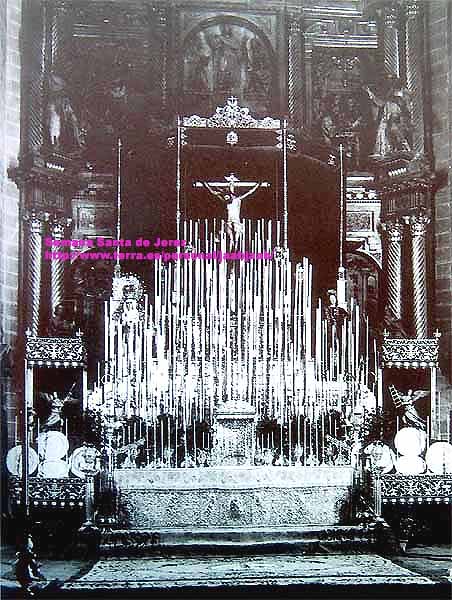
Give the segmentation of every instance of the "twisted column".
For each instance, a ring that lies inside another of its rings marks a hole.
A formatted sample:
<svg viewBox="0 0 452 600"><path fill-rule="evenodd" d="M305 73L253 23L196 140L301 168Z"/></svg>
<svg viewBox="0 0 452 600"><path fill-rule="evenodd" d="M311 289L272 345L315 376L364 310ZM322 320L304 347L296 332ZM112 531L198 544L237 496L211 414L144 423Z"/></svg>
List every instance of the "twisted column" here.
<svg viewBox="0 0 452 600"><path fill-rule="evenodd" d="M423 39L424 35L421 14L420 4L418 0L411 0L406 3L405 8L406 23L405 32L406 83L411 99L411 116L413 137L412 148L414 153L424 153L424 131L423 108Z"/></svg>
<svg viewBox="0 0 452 600"><path fill-rule="evenodd" d="M28 245L28 268L26 274L27 278L25 283L26 289L26 323L32 335L38 335L40 319L40 302L41 290L42 268L42 242L45 216L33 213L26 218L28 225Z"/></svg>
<svg viewBox="0 0 452 600"><path fill-rule="evenodd" d="M51 279L50 300L52 313L56 306L62 302L64 298L64 286L65 262L58 259L52 259L51 264ZM65 223L60 220L56 219L51 223L50 232L53 239L58 240L64 239L65 229Z"/></svg>
<svg viewBox="0 0 452 600"><path fill-rule="evenodd" d="M420 214L410 218L409 220L411 239L411 253L413 286L413 323L415 336L419 338L427 337L428 333L427 328L427 276L426 253L426 239L427 227L430 222L430 218L424 214Z"/></svg>
<svg viewBox="0 0 452 600"><path fill-rule="evenodd" d="M387 74L391 74L400 78L400 33L399 28L400 24L399 13L399 7L397 3L391 3L382 7L383 39L383 44L384 66Z"/></svg>
<svg viewBox="0 0 452 600"><path fill-rule="evenodd" d="M289 30L288 57L288 112L291 124L296 127L300 127L302 123L302 112L303 108L302 103L303 94L302 83L302 68L301 57L302 53L301 40L301 29L299 21L295 18L290 21Z"/></svg>
<svg viewBox="0 0 452 600"><path fill-rule="evenodd" d="M403 279L402 274L402 254L403 224L395 221L392 221L381 224L386 234L386 265L387 287L387 307L397 320L402 319L402 294L403 288L402 283Z"/></svg>

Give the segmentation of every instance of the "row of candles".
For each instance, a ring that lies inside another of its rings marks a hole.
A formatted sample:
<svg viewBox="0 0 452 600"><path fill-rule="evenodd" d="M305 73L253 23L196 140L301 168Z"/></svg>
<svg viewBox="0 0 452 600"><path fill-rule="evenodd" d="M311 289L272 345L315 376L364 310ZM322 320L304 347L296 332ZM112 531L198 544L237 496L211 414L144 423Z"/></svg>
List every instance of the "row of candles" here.
<svg viewBox="0 0 452 600"><path fill-rule="evenodd" d="M105 372L100 372L90 403L92 407L101 406L105 414L120 420L136 416L151 424L163 414L174 415L186 429L194 422L213 422L215 406L226 400L246 401L255 407L258 419L274 419L287 424L301 415L314 419L334 409L352 413L364 390L377 391L375 352L370 345L368 322L363 318L357 305L351 302L349 318L336 322L327 317L329 308L320 298L314 310L312 292L312 266L306 259L295 265L291 263L288 249L281 248L281 226L279 221L246 221L237 251L259 253L275 251L273 259L244 261L186 260L154 263L150 294L144 294L138 319L130 320L126 308L118 318L118 302L112 299L105 307ZM231 252L231 247L224 222L184 221L182 233L194 253Z"/></svg>

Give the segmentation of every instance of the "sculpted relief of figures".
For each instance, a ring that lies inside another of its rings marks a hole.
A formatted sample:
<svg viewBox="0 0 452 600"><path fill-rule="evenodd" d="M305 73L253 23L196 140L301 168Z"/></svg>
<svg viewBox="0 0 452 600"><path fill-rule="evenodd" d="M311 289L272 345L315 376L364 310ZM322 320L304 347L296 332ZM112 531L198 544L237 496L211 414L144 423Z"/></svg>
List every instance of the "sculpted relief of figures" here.
<svg viewBox="0 0 452 600"><path fill-rule="evenodd" d="M225 97L232 94L243 100L249 99L254 106L258 105L263 109L268 109L268 102L272 80L272 67L268 50L256 33L243 26L224 22L206 27L189 39L186 45L184 60L184 91L208 96Z"/></svg>
<svg viewBox="0 0 452 600"><path fill-rule="evenodd" d="M359 170L365 167L366 159L371 151L372 143L372 134L369 130L371 123L370 101L363 87L363 78L364 74L373 81L374 67L372 57L355 51L345 51L317 48L313 60L313 68L312 91L313 95L312 110L313 135L325 148L333 150L342 142L349 168Z"/></svg>
<svg viewBox="0 0 452 600"><path fill-rule="evenodd" d="M375 58L370 52L345 52L341 54L337 51L317 49L313 71L313 98L312 111L313 131L316 138L324 147L333 149L343 143L349 167L355 169L367 168L372 161L402 154L411 154L412 145L411 100L409 93L398 78L389 76L381 79Z"/></svg>

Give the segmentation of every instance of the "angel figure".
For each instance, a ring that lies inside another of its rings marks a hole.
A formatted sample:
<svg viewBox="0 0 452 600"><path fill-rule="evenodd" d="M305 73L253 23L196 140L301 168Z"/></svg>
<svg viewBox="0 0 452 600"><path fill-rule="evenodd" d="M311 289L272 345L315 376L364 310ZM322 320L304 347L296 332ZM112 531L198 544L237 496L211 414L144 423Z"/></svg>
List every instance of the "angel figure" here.
<svg viewBox="0 0 452 600"><path fill-rule="evenodd" d="M56 426L60 426L62 421L62 411L67 406L71 406L80 404L80 399L71 397L72 387L70 391L64 398L59 398L57 392L49 393L41 393L40 398L47 405L50 410L50 413L43 423L41 428L44 430L49 430Z"/></svg>
<svg viewBox="0 0 452 600"><path fill-rule="evenodd" d="M414 404L420 399L429 396L429 390L418 390L414 391L410 388L406 394L400 393L394 386L390 386L390 390L392 398L397 409L403 410L402 421L405 426L417 428L426 431L426 422L419 414Z"/></svg>

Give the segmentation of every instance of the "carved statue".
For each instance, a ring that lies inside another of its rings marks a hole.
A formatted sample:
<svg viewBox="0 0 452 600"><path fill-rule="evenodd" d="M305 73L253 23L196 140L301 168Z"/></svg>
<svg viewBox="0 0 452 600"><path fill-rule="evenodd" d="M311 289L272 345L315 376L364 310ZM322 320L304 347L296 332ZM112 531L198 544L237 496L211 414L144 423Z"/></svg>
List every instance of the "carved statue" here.
<svg viewBox="0 0 452 600"><path fill-rule="evenodd" d="M49 393L41 393L39 396L44 402L50 410L50 413L42 424L42 430L49 430L56 426L60 426L62 419L62 411L67 406L72 406L80 404L80 399L72 397L71 393L76 383L74 383L70 391L63 399L59 398L57 392Z"/></svg>
<svg viewBox="0 0 452 600"><path fill-rule="evenodd" d="M86 444L84 447L84 451L80 453L80 461L78 465L78 470L87 475L93 476L99 471L100 467L100 453L94 446Z"/></svg>
<svg viewBox="0 0 452 600"><path fill-rule="evenodd" d="M17 580L28 597L34 595L39 590L38 581L46 581L46 577L42 573L40 569L41 565L37 560L32 539L28 536L24 547L20 552L16 553L16 560L14 564L15 574Z"/></svg>
<svg viewBox="0 0 452 600"><path fill-rule="evenodd" d="M236 91L240 88L242 76L241 67L242 62L240 41L235 34L232 26L228 23L221 23L219 32L211 38L210 43L212 49L214 81L214 89L220 91Z"/></svg>
<svg viewBox="0 0 452 600"><path fill-rule="evenodd" d="M208 466L209 454L206 450L200 449L198 449L197 452L196 458L197 466L199 467L203 467Z"/></svg>
<svg viewBox="0 0 452 600"><path fill-rule="evenodd" d="M402 421L404 425L422 430L426 430L426 422L419 414L415 406L415 404L418 400L429 396L429 392L426 390L418 390L414 391L410 388L406 394L400 393L393 385L389 387L392 398L397 409L403 410Z"/></svg>
<svg viewBox="0 0 452 600"><path fill-rule="evenodd" d="M407 91L400 83L399 79L391 79L389 83L389 88L384 98L378 97L368 86L365 89L370 99L378 111L377 116L377 129L375 143L373 153L373 157L385 157L398 152L411 153L411 146L409 140L411 132L411 118L409 104L409 95Z"/></svg>
<svg viewBox="0 0 452 600"><path fill-rule="evenodd" d="M54 314L50 320L48 331L48 335L51 337L69 337L73 335L75 330L75 322L67 319L66 314L65 308L63 304L57 304L54 309Z"/></svg>
<svg viewBox="0 0 452 600"><path fill-rule="evenodd" d="M334 137L336 134L336 128L332 116L329 114L325 114L322 118L320 124L320 136L321 140L324 144L328 146L332 146Z"/></svg>
<svg viewBox="0 0 452 600"><path fill-rule="evenodd" d="M241 204L244 199L252 194L260 187L267 187L271 184L267 182L242 182L232 173L225 177L227 183L223 182L195 182L194 187L204 187L213 195L221 199L226 205L227 217L226 230L232 241L233 248L236 248L243 233L244 227L240 217L241 208ZM249 188L243 194L239 195L236 192L236 188Z"/></svg>
<svg viewBox="0 0 452 600"><path fill-rule="evenodd" d="M137 461L141 447L145 446L145 438L142 438L134 442L126 445L119 448L114 452L117 457L126 455L120 468L135 468L137 465Z"/></svg>
<svg viewBox="0 0 452 600"><path fill-rule="evenodd" d="M263 461L265 466L270 466L273 464L274 456L274 452L272 449L268 448L263 450Z"/></svg>
<svg viewBox="0 0 452 600"><path fill-rule="evenodd" d="M379 440L369 444L364 448L363 452L365 460L365 469L372 472L381 473L388 473L393 469L394 457L394 452L385 444Z"/></svg>
<svg viewBox="0 0 452 600"><path fill-rule="evenodd" d="M271 82L271 76L268 67L268 62L266 53L262 43L254 33L245 43L246 67L246 75L247 79L245 91L258 94L267 93Z"/></svg>
<svg viewBox="0 0 452 600"><path fill-rule="evenodd" d="M53 147L58 150L64 149L69 150L79 149L83 146L82 133L78 120L66 90L66 84L63 78L55 74L51 74L49 80L49 96L47 108L47 123L50 142Z"/></svg>
<svg viewBox="0 0 452 600"><path fill-rule="evenodd" d="M192 55L187 59L186 84L188 88L197 91L209 91L213 89L211 58L211 49L206 39L205 32L201 31L195 40L192 50Z"/></svg>

